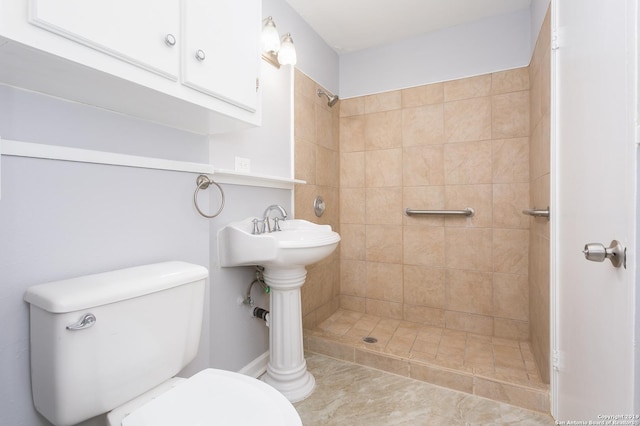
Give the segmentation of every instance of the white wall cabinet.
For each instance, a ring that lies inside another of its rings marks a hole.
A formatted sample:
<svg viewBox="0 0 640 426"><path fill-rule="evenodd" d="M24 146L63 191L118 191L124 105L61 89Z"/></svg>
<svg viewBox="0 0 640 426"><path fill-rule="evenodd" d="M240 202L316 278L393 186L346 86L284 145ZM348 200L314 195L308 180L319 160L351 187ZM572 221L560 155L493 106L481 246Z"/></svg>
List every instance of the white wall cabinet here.
<svg viewBox="0 0 640 426"><path fill-rule="evenodd" d="M257 70L259 66L260 53L254 40L259 40L261 27L254 23L261 22L260 7L245 7L246 3L242 1L242 8L237 0L191 0L183 2L184 41L182 82L192 88L228 101L240 107L250 110L256 110ZM249 56L244 52L255 52Z"/></svg>
<svg viewBox="0 0 640 426"><path fill-rule="evenodd" d="M179 70L179 48L177 38L180 34L180 13L179 0L157 2L121 0L99 1L73 0L32 0L30 10L30 23L128 62L177 81ZM174 43L165 43L167 39Z"/></svg>
<svg viewBox="0 0 640 426"><path fill-rule="evenodd" d="M165 0L160 2L149 0L0 0L0 82L105 108L190 131L213 134L261 124L260 95L258 89L260 50L261 0Z"/></svg>

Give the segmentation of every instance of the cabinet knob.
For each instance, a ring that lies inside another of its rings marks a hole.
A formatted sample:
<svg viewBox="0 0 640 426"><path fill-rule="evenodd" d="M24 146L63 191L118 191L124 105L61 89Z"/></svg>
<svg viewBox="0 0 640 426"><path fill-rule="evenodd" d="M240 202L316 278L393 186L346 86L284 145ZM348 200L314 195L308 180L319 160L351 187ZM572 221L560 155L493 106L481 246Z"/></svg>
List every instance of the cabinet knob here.
<svg viewBox="0 0 640 426"><path fill-rule="evenodd" d="M196 52L195 56L197 60L202 61L206 60L205 59L205 53L203 50L199 49Z"/></svg>
<svg viewBox="0 0 640 426"><path fill-rule="evenodd" d="M171 34L167 34L165 38L165 44L168 46L173 46L176 44L176 40L175 36Z"/></svg>

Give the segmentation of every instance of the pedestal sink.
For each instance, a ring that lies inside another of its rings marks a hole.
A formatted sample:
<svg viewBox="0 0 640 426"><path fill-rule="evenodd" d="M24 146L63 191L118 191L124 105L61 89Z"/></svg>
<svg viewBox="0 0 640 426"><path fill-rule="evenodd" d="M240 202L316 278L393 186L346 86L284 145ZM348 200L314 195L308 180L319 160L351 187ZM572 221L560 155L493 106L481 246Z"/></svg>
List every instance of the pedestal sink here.
<svg viewBox="0 0 640 426"><path fill-rule="evenodd" d="M301 301L300 291L306 277L305 266L322 260L334 251L341 237L327 225L319 225L303 220L288 220L280 222L281 231L252 235L254 217L242 221L231 223L220 230L218 234L220 265L224 267L254 265L262 265L264 269L264 279L271 289L270 326L269 330L270 350L270 359L263 380L281 392L292 402L303 400L313 392L315 385L315 380L312 374L307 371L306 362L304 358Z"/></svg>

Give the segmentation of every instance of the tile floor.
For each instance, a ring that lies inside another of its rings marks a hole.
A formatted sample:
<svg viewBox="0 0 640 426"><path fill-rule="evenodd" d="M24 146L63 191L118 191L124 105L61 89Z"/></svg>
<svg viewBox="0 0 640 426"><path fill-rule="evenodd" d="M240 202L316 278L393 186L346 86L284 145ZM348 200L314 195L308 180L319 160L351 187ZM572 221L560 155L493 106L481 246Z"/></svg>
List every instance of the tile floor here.
<svg viewBox="0 0 640 426"><path fill-rule="evenodd" d="M359 425L375 426L400 425L549 425L555 424L550 416L464 393L447 389L424 382L339 360L315 353L306 353L308 369L313 373L316 379L316 389L311 396L295 405L305 426L326 425L354 426Z"/></svg>
<svg viewBox="0 0 640 426"><path fill-rule="evenodd" d="M305 330L305 346L308 351L323 354L461 391L544 413L549 413L548 385L542 382L528 342L498 338L386 318L345 310L339 310L313 330ZM377 343L364 343L363 337L376 337Z"/></svg>

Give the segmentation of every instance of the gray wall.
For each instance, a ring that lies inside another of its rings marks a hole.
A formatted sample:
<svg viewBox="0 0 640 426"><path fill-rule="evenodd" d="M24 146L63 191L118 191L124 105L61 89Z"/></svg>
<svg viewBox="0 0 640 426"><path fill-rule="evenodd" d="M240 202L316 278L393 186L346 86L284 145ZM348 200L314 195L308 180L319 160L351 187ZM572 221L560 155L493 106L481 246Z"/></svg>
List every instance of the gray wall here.
<svg viewBox="0 0 640 426"><path fill-rule="evenodd" d="M292 33L298 56L297 68L323 86L344 98L361 96L521 67L529 64L534 45L550 0L532 0L529 9L483 19L385 45L339 55L329 47L297 13L283 0L263 0L263 18L272 14L281 35L287 32Z"/></svg>
<svg viewBox="0 0 640 426"><path fill-rule="evenodd" d="M531 44L530 48L532 54L533 53L538 37L540 31L550 4L551 0L531 0L530 8L531 20Z"/></svg>
<svg viewBox="0 0 640 426"><path fill-rule="evenodd" d="M419 36L381 46L343 54L340 57L340 97L348 98L378 93L516 68L528 65L531 57L530 26L531 28L529 8L515 12L487 18L436 31Z"/></svg>
<svg viewBox="0 0 640 426"><path fill-rule="evenodd" d="M3 328L0 339L0 421L2 425L31 425L48 424L35 413L31 401L29 367L29 327L28 306L22 299L25 289L34 284L127 267L170 260L181 260L209 267L209 222L197 215L191 201L195 174L27 158L1 156L2 196L0 200L0 322ZM206 163L208 158L208 143L206 137L178 132L109 112L7 87L0 87L0 134L2 138L38 143L73 146L157 157L175 158ZM209 363L209 343L207 326L197 362L202 365ZM204 194L204 202L208 202L209 194Z"/></svg>
<svg viewBox="0 0 640 426"><path fill-rule="evenodd" d="M297 13L285 0L262 0L263 17L272 16L281 37L289 31L292 36L296 50L298 60L296 67L315 81L333 93L339 93L339 56Z"/></svg>
<svg viewBox="0 0 640 426"><path fill-rule="evenodd" d="M209 290L199 356L182 374L187 375L208 366L233 370L241 369L268 349L268 330L262 321L249 317L249 309L239 303L254 275L251 268L217 268L216 232L228 222L263 213L267 204L276 203L291 207L291 190L224 185L227 200L223 214L210 221L198 215L192 203L196 174L7 156L1 156L2 190L0 201L0 322L3 328L0 341L0 425L47 425L32 407L29 370L29 330L28 305L22 300L25 289L32 285L65 278L169 260L181 260L202 265L210 269ZM207 163L211 144L208 137L175 130L103 110L0 85L0 136L5 139ZM201 192L199 199L203 208L218 209L218 194L212 189ZM268 307L268 298L253 292L260 306Z"/></svg>
<svg viewBox="0 0 640 426"><path fill-rule="evenodd" d="M262 122L261 126L224 134L211 135L210 164L219 169L234 170L236 156L249 159L251 172L255 174L285 178L293 178L293 158L292 154L293 140L291 119L293 115L292 87L293 83L293 70L291 66L283 66L279 69L265 61L261 61L261 88L263 101Z"/></svg>

